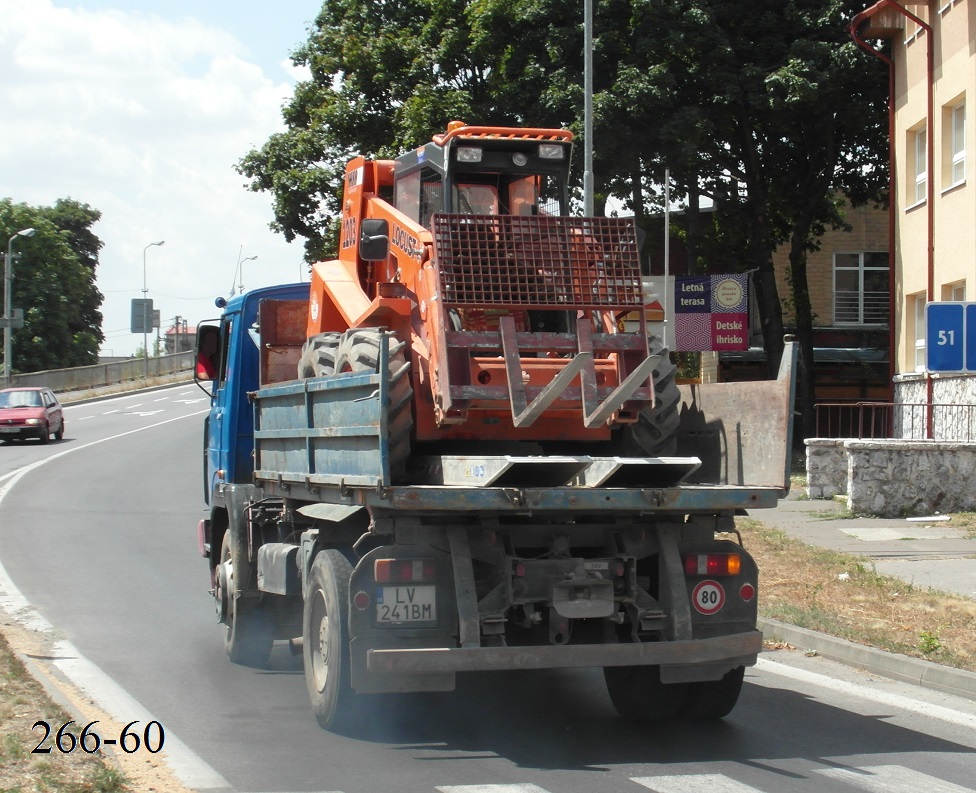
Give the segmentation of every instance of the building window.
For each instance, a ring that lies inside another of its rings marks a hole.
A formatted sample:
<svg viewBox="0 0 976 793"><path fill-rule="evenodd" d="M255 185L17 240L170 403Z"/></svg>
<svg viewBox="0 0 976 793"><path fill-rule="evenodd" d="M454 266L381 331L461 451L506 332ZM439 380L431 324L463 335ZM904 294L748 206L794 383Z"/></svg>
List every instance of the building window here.
<svg viewBox="0 0 976 793"><path fill-rule="evenodd" d="M965 180L966 174L965 106L963 101L952 107L950 112L951 120L951 162L950 185L956 185L961 183Z"/></svg>
<svg viewBox="0 0 976 793"><path fill-rule="evenodd" d="M924 124L909 132L909 154L910 166L909 173L914 175L914 179L909 188L909 205L914 205L925 201L927 196L927 141L926 128Z"/></svg>
<svg viewBox="0 0 976 793"><path fill-rule="evenodd" d="M926 332L925 314L926 298L926 293L922 292L908 297L912 309L911 313L914 317L914 371L923 372L926 368L926 352L925 348Z"/></svg>
<svg viewBox="0 0 976 793"><path fill-rule="evenodd" d="M885 252L834 253L834 325L887 325L889 320L889 253Z"/></svg>
<svg viewBox="0 0 976 793"><path fill-rule="evenodd" d="M966 298L966 283L963 279L962 281L955 282L943 285L942 290L942 301L963 302Z"/></svg>

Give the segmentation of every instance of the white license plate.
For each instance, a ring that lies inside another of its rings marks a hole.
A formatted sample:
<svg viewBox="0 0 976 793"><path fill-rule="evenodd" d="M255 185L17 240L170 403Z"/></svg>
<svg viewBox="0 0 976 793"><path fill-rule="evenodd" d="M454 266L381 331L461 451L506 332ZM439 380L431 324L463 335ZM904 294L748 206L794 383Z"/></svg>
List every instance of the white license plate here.
<svg viewBox="0 0 976 793"><path fill-rule="evenodd" d="M20 427L0 427L0 433L16 433L20 431Z"/></svg>
<svg viewBox="0 0 976 793"><path fill-rule="evenodd" d="M394 587L379 587L377 591L376 610L378 623L430 622L436 620L436 586L396 586Z"/></svg>

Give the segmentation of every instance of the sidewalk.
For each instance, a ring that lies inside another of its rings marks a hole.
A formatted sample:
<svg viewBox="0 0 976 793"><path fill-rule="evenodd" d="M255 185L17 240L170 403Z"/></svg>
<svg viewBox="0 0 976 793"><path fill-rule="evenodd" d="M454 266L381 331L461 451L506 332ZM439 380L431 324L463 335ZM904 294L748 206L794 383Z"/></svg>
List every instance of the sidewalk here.
<svg viewBox="0 0 976 793"><path fill-rule="evenodd" d="M873 559L877 572L896 577L923 589L932 588L976 599L976 539L968 539L966 530L950 527L944 517L936 515L925 518L900 519L833 517L847 512L842 502L830 500L807 500L800 489L794 487L794 492L774 509L754 510L749 516L772 528L777 528L806 543Z"/></svg>
<svg viewBox="0 0 976 793"><path fill-rule="evenodd" d="M892 519L847 517L845 505L839 501L806 499L801 488L797 488L775 508L750 511L750 517L806 543L869 558L878 572L896 577L923 589L931 588L976 599L976 539L967 538L965 530L951 527L937 515L922 519ZM804 650L814 651L826 658L860 668L869 672L976 700L976 674L927 661L887 652L771 620L760 619L759 627L767 637L779 639Z"/></svg>

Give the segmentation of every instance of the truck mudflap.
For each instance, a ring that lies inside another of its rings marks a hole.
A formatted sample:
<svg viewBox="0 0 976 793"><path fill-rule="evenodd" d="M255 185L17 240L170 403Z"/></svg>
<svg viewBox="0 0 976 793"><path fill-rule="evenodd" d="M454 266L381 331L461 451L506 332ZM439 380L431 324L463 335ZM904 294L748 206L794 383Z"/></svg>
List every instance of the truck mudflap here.
<svg viewBox="0 0 976 793"><path fill-rule="evenodd" d="M673 674L684 680L706 680L719 679L733 667L754 665L762 646L763 634L756 630L724 636L701 639L607 645L591 645L451 648L375 649L367 651L367 671L372 674L389 675L410 675L513 670L623 666L651 666L674 667ZM695 668L700 669L701 678L695 675Z"/></svg>

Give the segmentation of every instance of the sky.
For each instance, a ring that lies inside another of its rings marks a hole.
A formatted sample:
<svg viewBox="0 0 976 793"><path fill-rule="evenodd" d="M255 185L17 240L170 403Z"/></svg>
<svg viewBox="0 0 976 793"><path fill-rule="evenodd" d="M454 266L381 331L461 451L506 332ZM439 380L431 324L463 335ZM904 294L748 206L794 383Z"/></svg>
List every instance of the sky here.
<svg viewBox="0 0 976 793"><path fill-rule="evenodd" d="M233 166L247 153L284 128L280 110L304 75L292 65L288 54L305 41L323 0L0 0L0 198L44 207L68 197L99 210L103 217L92 229L103 242L96 284L104 296L102 355L126 357L142 347L142 335L129 333L131 300L146 295L160 312L163 332L180 316L192 325L220 315L213 301L242 283L246 289L307 279L301 239L290 245L268 227L273 217L271 195L251 192Z"/></svg>

